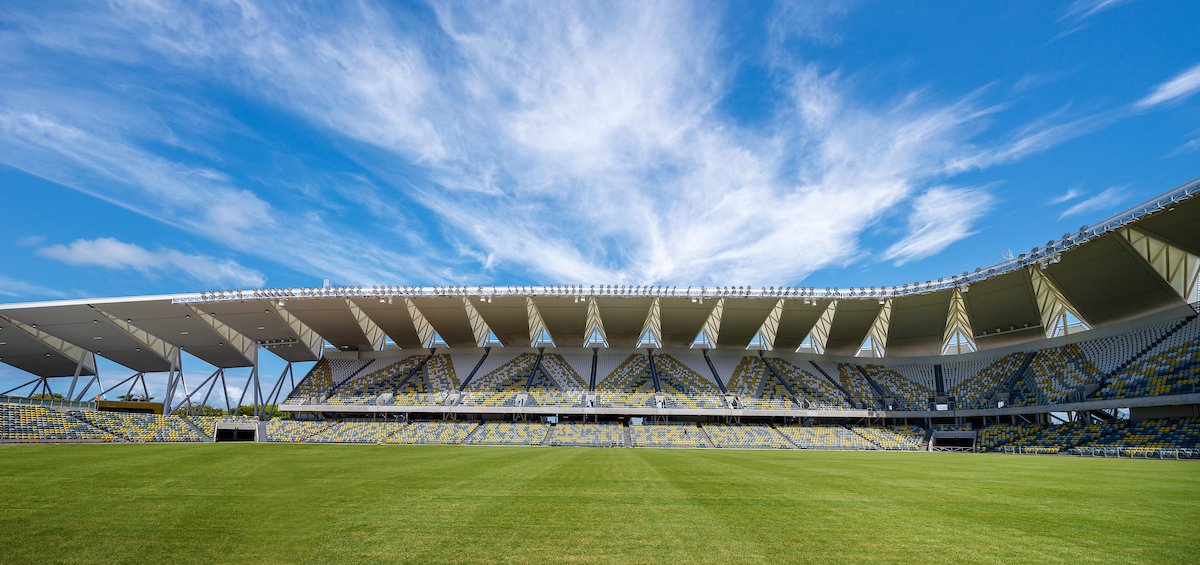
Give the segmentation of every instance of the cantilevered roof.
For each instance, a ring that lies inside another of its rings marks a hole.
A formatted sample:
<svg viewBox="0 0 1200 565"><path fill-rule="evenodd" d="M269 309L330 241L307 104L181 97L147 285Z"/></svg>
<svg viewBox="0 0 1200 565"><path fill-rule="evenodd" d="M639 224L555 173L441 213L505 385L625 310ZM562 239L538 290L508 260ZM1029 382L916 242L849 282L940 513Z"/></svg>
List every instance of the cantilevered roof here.
<svg viewBox="0 0 1200 565"><path fill-rule="evenodd" d="M677 287L612 285L395 287L391 286L260 289L143 297L93 299L0 305L0 361L39 376L90 375L90 355L101 356L139 372L167 372L179 351L221 368L253 365L259 346L289 362L317 360L325 341L341 349L422 348L430 327L450 347L474 347L477 341L464 300L469 301L487 327L506 347L530 347L533 317L541 321L559 349L582 347L589 303L594 299L610 347L635 347L656 299L660 307L654 322L664 348L690 347L719 300L723 307L715 343L717 349L745 350L760 328L771 327L774 350L794 351L835 299L826 354L855 355L871 327L886 330L886 356L924 356L938 353L945 333L952 293L960 292L977 347L985 350L1047 337L1032 280L1035 276L1044 290L1049 285L1090 327L1102 326L1170 309L1184 309L1193 297L1182 297L1179 282L1168 283L1171 264L1150 262L1146 249L1166 250L1171 262L1200 252L1200 183L1192 182L1097 224L1069 234L1002 263L951 276L900 285L839 288L709 286ZM881 326L883 304L891 305Z"/></svg>

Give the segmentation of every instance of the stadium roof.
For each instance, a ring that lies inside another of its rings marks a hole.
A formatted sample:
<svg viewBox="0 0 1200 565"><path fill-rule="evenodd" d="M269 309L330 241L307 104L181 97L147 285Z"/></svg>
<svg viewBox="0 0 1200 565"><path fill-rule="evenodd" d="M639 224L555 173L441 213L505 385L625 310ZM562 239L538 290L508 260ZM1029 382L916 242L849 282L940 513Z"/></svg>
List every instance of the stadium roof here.
<svg viewBox="0 0 1200 565"><path fill-rule="evenodd" d="M1041 339L1080 327L1107 325L1171 308L1183 308L1196 298L1196 280L1200 262L1200 181L1193 181L1146 203L999 264L929 281L895 286L825 289L793 287L679 287L625 285L485 286L378 286L239 290L163 296L93 299L0 305L0 361L38 376L91 375L97 354L138 372L168 372L182 350L220 368L252 366L261 346L289 362L318 360L325 342L347 350L502 345L576 347L603 342L614 347L704 347L730 349L805 350L833 355L858 355L869 337L871 355L920 356L956 351L992 348Z"/></svg>

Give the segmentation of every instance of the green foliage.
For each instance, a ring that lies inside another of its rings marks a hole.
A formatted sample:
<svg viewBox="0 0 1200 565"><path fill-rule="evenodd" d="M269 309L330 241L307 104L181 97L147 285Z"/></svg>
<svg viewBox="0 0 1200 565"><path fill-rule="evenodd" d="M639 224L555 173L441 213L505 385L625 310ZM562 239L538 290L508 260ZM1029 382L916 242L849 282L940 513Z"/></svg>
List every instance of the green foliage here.
<svg viewBox="0 0 1200 565"><path fill-rule="evenodd" d="M48 394L43 393L39 394L32 395L29 397L33 399L50 400L65 400L65 398L62 394L56 393Z"/></svg>
<svg viewBox="0 0 1200 565"><path fill-rule="evenodd" d="M117 396L117 400L129 402L149 402L154 400L155 396L147 396L131 394L126 393L121 395Z"/></svg>
<svg viewBox="0 0 1200 565"><path fill-rule="evenodd" d="M548 563L923 563L1196 562L1196 533L1200 520L1200 474L1194 462L984 454L589 448L547 448L331 445L199 444L195 445L124 445L0 446L6 493L0 508L0 531L20 533L5 538L3 563Z"/></svg>

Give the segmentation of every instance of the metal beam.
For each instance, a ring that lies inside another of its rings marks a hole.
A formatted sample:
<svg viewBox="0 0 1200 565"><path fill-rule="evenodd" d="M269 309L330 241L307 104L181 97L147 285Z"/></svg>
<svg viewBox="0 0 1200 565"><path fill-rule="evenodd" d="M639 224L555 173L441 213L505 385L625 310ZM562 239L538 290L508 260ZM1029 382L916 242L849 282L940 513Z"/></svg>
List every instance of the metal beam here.
<svg viewBox="0 0 1200 565"><path fill-rule="evenodd" d="M609 346L598 307L595 297L588 297L586 325L584 333L585 337L583 345L584 348L608 348Z"/></svg>
<svg viewBox="0 0 1200 565"><path fill-rule="evenodd" d="M1066 334L1071 332L1070 318L1073 317L1083 325L1084 329L1089 329L1090 325L1066 299L1049 278L1037 266L1030 266L1028 270L1030 277L1044 330L1047 338L1051 338Z"/></svg>
<svg viewBox="0 0 1200 565"><path fill-rule="evenodd" d="M206 325L219 337L231 346L238 350L248 364L252 364L256 358L256 350L258 346L256 341L238 332L208 313L202 311L191 304L186 306Z"/></svg>
<svg viewBox="0 0 1200 565"><path fill-rule="evenodd" d="M690 348L712 349L716 349L718 342L718 338L722 314L723 314L724 298L720 298L716 302L714 306L692 344Z"/></svg>
<svg viewBox="0 0 1200 565"><path fill-rule="evenodd" d="M411 299L405 298L405 303L416 332L420 341L422 348L428 349L436 347L446 347L446 343L439 334L428 321Z"/></svg>
<svg viewBox="0 0 1200 565"><path fill-rule="evenodd" d="M868 330L867 335L860 346L858 354L861 357L864 351L870 351L873 357L884 357L886 353L886 346L890 324L890 319L892 308L892 299L886 299L883 304L873 323Z"/></svg>
<svg viewBox="0 0 1200 565"><path fill-rule="evenodd" d="M1200 281L1200 257L1132 228L1124 228L1117 233L1136 251L1138 255L1150 265L1177 294L1188 303L1197 299L1197 286Z"/></svg>
<svg viewBox="0 0 1200 565"><path fill-rule="evenodd" d="M119 318L111 314L93 306L92 309L97 312L114 326L122 331L135 341L168 364L174 364L175 368L179 366L179 347L153 335L137 327L130 322Z"/></svg>
<svg viewBox="0 0 1200 565"><path fill-rule="evenodd" d="M0 320L7 324L20 330L63 357L74 362L94 374L96 373L96 363L94 353L54 336L39 329L7 317L0 315Z"/></svg>
<svg viewBox="0 0 1200 565"><path fill-rule="evenodd" d="M645 321L637 342L636 347L640 349L647 348L661 348L661 324L660 299L656 296L652 301Z"/></svg>
<svg viewBox="0 0 1200 565"><path fill-rule="evenodd" d="M759 329L754 335L749 343L746 347L747 350L769 351L773 350L773 344L776 337L777 331L782 315L784 304L784 299L779 299L771 310Z"/></svg>
<svg viewBox="0 0 1200 565"><path fill-rule="evenodd" d="M961 290L955 289L951 294L951 298L949 306L941 351L942 355L964 353L977 351L977 347Z"/></svg>
<svg viewBox="0 0 1200 565"><path fill-rule="evenodd" d="M503 345L479 312L473 305L468 297L463 296L462 300L477 347L481 348L495 346L503 347Z"/></svg>
<svg viewBox="0 0 1200 565"><path fill-rule="evenodd" d="M831 300L827 307L796 351L799 352L809 352L817 354L824 354L830 333L838 302L837 300Z"/></svg>
<svg viewBox="0 0 1200 565"><path fill-rule="evenodd" d="M350 298L344 298L343 300L362 332L367 341L375 351L381 351L385 343L387 337L384 331L360 308Z"/></svg>
<svg viewBox="0 0 1200 565"><path fill-rule="evenodd" d="M542 318L532 298L528 296L526 298L528 321L530 333L530 347L534 348L545 347L555 347L555 343Z"/></svg>
<svg viewBox="0 0 1200 565"><path fill-rule="evenodd" d="M289 311L284 308L281 303L271 302L271 308L284 322L290 329L296 338L312 353L314 357L320 358L322 354L325 340L314 330L305 324Z"/></svg>

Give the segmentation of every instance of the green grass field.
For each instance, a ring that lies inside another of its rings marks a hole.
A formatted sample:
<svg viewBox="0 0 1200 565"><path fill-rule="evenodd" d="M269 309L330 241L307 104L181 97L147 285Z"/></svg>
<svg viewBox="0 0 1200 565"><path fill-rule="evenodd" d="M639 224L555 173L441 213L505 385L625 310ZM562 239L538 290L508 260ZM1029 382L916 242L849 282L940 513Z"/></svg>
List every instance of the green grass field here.
<svg viewBox="0 0 1200 565"><path fill-rule="evenodd" d="M1196 562L1200 518L1200 465L1186 462L963 454L690 450L205 444L159 445L0 446L0 474L5 489L0 510L1 562L243 563L484 562L677 562L1008 562Z"/></svg>

